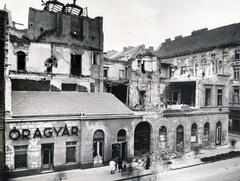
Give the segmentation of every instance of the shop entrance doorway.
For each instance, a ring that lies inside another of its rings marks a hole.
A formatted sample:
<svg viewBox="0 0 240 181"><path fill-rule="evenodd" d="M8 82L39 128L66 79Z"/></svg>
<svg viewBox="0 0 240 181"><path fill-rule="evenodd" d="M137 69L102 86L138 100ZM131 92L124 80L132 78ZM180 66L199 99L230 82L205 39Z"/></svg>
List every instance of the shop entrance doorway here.
<svg viewBox="0 0 240 181"><path fill-rule="evenodd" d="M53 152L54 148L53 144L42 144L41 152L42 158L42 168L43 172L45 170L52 170L53 168Z"/></svg>

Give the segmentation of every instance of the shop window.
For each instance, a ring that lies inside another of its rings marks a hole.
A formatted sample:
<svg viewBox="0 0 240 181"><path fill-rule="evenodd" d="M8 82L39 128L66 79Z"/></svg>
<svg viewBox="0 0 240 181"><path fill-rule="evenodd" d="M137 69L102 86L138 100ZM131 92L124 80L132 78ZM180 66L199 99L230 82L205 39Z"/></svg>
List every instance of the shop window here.
<svg viewBox="0 0 240 181"><path fill-rule="evenodd" d="M205 90L205 106L210 106L211 102L211 89L206 88L208 89Z"/></svg>
<svg viewBox="0 0 240 181"><path fill-rule="evenodd" d="M72 162L76 162L76 148L77 142L75 141L73 142L66 142L66 163Z"/></svg>
<svg viewBox="0 0 240 181"><path fill-rule="evenodd" d="M234 79L240 79L240 66L236 66L238 67L233 67L234 73Z"/></svg>
<svg viewBox="0 0 240 181"><path fill-rule="evenodd" d="M240 59L240 50L235 50L234 58L238 60Z"/></svg>
<svg viewBox="0 0 240 181"><path fill-rule="evenodd" d="M26 54L24 52L20 51L18 52L17 53L17 67L18 71L25 71L26 69L26 59L25 61L26 57Z"/></svg>
<svg viewBox="0 0 240 181"><path fill-rule="evenodd" d="M70 71L71 75L76 76L80 76L82 72L82 56L80 55L73 55L72 53L71 58L71 69Z"/></svg>
<svg viewBox="0 0 240 181"><path fill-rule="evenodd" d="M108 77L108 67L103 67L103 77Z"/></svg>
<svg viewBox="0 0 240 181"><path fill-rule="evenodd" d="M206 142L204 141L209 141L210 129L210 125L208 122L204 124L204 130L203 141Z"/></svg>
<svg viewBox="0 0 240 181"><path fill-rule="evenodd" d="M92 57L92 64L96 64L95 65L99 64L99 55L101 55L97 52L93 52Z"/></svg>
<svg viewBox="0 0 240 181"><path fill-rule="evenodd" d="M222 98L223 98L222 94L222 92L223 94L222 89L218 89L217 92L217 106L222 106Z"/></svg>
<svg viewBox="0 0 240 181"><path fill-rule="evenodd" d="M124 79L125 77L124 70L119 70L119 79Z"/></svg>
<svg viewBox="0 0 240 181"><path fill-rule="evenodd" d="M195 123L193 123L191 129L191 143L196 143L197 141L197 124Z"/></svg>
<svg viewBox="0 0 240 181"><path fill-rule="evenodd" d="M27 150L28 146L26 145L22 146L14 146L15 155L14 162L14 168L17 169L23 168L27 168Z"/></svg>

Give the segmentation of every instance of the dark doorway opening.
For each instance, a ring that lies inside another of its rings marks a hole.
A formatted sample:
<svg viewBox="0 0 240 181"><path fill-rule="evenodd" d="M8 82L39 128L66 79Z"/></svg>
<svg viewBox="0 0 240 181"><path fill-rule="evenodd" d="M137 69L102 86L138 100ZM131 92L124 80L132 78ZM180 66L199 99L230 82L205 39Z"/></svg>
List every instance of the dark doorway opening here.
<svg viewBox="0 0 240 181"><path fill-rule="evenodd" d="M42 168L43 172L45 170L52 170L53 168L53 156L54 148L53 144L42 144L41 153L42 151Z"/></svg>

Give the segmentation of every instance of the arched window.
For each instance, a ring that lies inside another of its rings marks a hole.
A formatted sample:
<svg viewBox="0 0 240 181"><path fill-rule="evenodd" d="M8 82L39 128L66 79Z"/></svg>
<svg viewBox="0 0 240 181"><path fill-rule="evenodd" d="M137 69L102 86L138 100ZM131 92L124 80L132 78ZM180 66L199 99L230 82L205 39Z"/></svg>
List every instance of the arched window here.
<svg viewBox="0 0 240 181"><path fill-rule="evenodd" d="M219 120L216 125L216 145L221 145L222 137L222 124Z"/></svg>
<svg viewBox="0 0 240 181"><path fill-rule="evenodd" d="M197 141L197 124L195 123L193 123L191 129L191 143L196 143Z"/></svg>
<svg viewBox="0 0 240 181"><path fill-rule="evenodd" d="M210 126L209 122L206 122L204 125L204 132L203 141L209 141L209 139L210 135L209 137L210 131Z"/></svg>
<svg viewBox="0 0 240 181"><path fill-rule="evenodd" d="M122 130L118 131L117 138L117 142L122 142L126 141L126 131L124 129L120 129Z"/></svg>
<svg viewBox="0 0 240 181"><path fill-rule="evenodd" d="M104 147L104 132L102 130L98 130L94 132L93 137L93 162L95 166L100 165L104 164L103 163Z"/></svg>
<svg viewBox="0 0 240 181"><path fill-rule="evenodd" d="M178 125L177 130L177 141L176 139L177 144L183 144L184 142L184 132L183 125Z"/></svg>
<svg viewBox="0 0 240 181"><path fill-rule="evenodd" d="M25 71L26 69L26 59L25 61L26 57L26 54L24 52L20 51L18 52L17 53L17 70L20 71Z"/></svg>
<svg viewBox="0 0 240 181"><path fill-rule="evenodd" d="M161 148L166 148L167 146L167 128L165 126L161 126L161 128L159 130L159 139Z"/></svg>

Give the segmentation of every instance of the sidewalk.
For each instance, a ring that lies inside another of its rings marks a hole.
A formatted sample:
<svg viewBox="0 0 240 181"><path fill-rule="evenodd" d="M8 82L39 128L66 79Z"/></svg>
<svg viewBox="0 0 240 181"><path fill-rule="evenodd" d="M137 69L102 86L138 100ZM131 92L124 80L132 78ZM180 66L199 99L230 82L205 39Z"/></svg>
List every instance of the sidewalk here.
<svg viewBox="0 0 240 181"><path fill-rule="evenodd" d="M45 181L64 180L79 181L83 180L92 181L100 180L98 181L128 180L138 180L137 176L141 176L141 180L147 180L151 179L152 181L158 178L156 174L168 171L190 167L195 166L202 164L208 164L201 161L200 159L204 157L214 156L218 154L224 153L228 153L230 151L240 151L240 142L238 142L235 149L230 149L230 145L221 146L208 150L201 150L199 154L196 159L194 152L186 153L182 158L170 160L172 164L153 163L149 170L144 170L143 167L139 166L137 168L130 176L124 175L123 177L122 173L116 172L114 174L110 174L109 166L87 169L83 170L79 169L67 171L59 173L57 172L32 176L9 179L12 181Z"/></svg>

